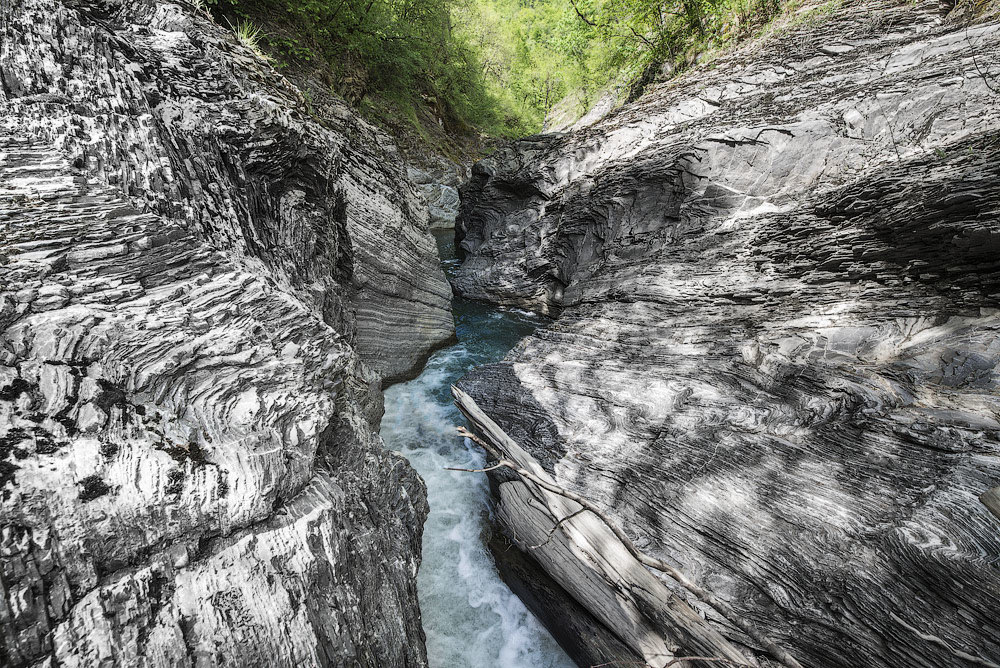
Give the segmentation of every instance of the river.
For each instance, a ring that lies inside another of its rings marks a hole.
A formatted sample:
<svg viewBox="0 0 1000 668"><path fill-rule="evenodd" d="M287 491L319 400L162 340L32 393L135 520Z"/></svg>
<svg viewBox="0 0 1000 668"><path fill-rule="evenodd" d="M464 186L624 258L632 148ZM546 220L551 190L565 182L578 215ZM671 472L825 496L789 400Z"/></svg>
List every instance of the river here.
<svg viewBox="0 0 1000 668"><path fill-rule="evenodd" d="M484 474L446 471L445 467L479 468L485 462L480 452L455 434L455 427L465 421L452 402L450 386L473 367L498 361L522 338L542 323L530 315L455 298L453 305L458 343L434 353L418 378L389 387L385 393L386 410L380 429L387 446L404 454L427 483L430 512L423 534L423 561L418 577L418 589L431 668L570 668L574 666L555 641L499 577L483 538L488 529L488 486ZM456 266L452 230L435 233L446 272Z"/></svg>

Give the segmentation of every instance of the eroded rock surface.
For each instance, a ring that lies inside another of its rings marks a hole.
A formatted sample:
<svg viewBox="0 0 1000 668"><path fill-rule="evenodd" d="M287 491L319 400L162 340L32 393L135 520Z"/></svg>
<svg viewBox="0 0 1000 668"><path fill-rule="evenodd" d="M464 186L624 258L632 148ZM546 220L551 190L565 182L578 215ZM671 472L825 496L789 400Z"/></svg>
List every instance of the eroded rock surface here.
<svg viewBox="0 0 1000 668"><path fill-rule="evenodd" d="M496 445L515 443L527 464L601 506L649 553L676 565L773 637L806 666L974 666L961 653L1000 664L1000 524L978 498L1000 482L1000 218L1000 30L996 23L964 25L946 18L947 6L846 3L819 23L727 56L647 93L642 99L575 133L522 140L476 166L464 196L457 231L466 257L454 285L465 296L557 314L560 319L523 341L503 363L475 370L460 383L459 403ZM546 538L555 520L574 506L503 477L497 479L497 515L509 537L534 561L652 666L705 646L669 608L685 598L727 641L762 663L767 658L733 625L667 581L654 593L583 513Z"/></svg>
<svg viewBox="0 0 1000 668"><path fill-rule="evenodd" d="M387 452L377 435L382 381L407 374L453 333L449 297L424 210L384 137L342 108L327 105L309 114L297 91L223 29L185 5L157 1L82 3L54 0L18 0L0 7L2 87L0 126L0 525L0 664L5 666L424 665L426 661L415 584L426 499L422 483L403 458Z"/></svg>
<svg viewBox="0 0 1000 668"><path fill-rule="evenodd" d="M441 156L421 155L419 161L408 167L408 176L415 185L429 208L429 223L432 228L445 229L453 227L459 210L460 200L458 188L467 178L467 172L465 168Z"/></svg>

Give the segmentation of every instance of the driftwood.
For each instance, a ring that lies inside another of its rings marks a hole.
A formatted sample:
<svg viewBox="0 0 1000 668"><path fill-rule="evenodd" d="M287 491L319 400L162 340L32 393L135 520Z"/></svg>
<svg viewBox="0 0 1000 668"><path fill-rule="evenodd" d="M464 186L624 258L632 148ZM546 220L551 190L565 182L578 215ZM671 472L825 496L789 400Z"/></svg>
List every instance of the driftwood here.
<svg viewBox="0 0 1000 668"><path fill-rule="evenodd" d="M450 469L473 472L484 472L502 467L514 472L522 479L530 482L547 491L573 501L602 520L621 542L624 547L642 564L666 574L701 601L710 606L739 628L760 645L776 660L789 668L802 668L801 664L785 650L765 635L751 622L740 615L728 604L695 583L674 567L641 551L615 522L587 499L573 492L547 481L504 457L499 451L484 440L463 427L458 427L458 433L480 445L497 462L486 469ZM578 511L558 521L549 536L562 524L577 515Z"/></svg>
<svg viewBox="0 0 1000 668"><path fill-rule="evenodd" d="M653 668L663 668L684 650L691 654L726 658L733 663L756 665L757 661L747 655L709 622L684 598L638 559L604 521L592 512L576 513L582 506L566 496L552 492L514 474L511 479L497 485L496 520L511 530L514 541L524 549L537 549L537 563L578 603ZM510 462L550 484L556 483L534 458L501 428L461 389L453 387L456 403L482 436ZM562 532L550 531L553 523L562 523Z"/></svg>

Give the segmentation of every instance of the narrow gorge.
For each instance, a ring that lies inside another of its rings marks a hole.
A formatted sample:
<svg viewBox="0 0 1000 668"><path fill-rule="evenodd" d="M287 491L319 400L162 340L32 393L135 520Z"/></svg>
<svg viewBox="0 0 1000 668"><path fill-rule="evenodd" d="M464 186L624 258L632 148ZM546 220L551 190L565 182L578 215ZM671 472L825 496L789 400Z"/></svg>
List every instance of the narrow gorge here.
<svg viewBox="0 0 1000 668"><path fill-rule="evenodd" d="M295 666L570 668L637 666L1000 668L1000 15L989 2L794 2L769 33L693 57L681 73L662 62L619 105L605 89L587 112L523 139L438 140L459 125L446 114L404 141L344 100L322 71L284 67L214 3L162 0L6 0L0 6L0 660L2 668ZM592 4L572 2L573 19L598 29Z"/></svg>
<svg viewBox="0 0 1000 668"><path fill-rule="evenodd" d="M427 484L430 513L424 525L423 560L418 579L419 600L427 638L428 662L435 666L534 666L540 668L569 668L573 665L550 636L500 578L482 537L489 531L487 520L488 487L482 475L449 469L460 468L473 469L483 467L483 456L474 445L456 437L455 425L463 423L461 414L452 402L450 386L473 367L498 361L521 339L546 321L522 312L506 311L457 298L453 304L458 342L433 354L418 378L386 390L386 410L380 432L387 446L404 454ZM455 268L453 232L446 229L436 232L445 266Z"/></svg>

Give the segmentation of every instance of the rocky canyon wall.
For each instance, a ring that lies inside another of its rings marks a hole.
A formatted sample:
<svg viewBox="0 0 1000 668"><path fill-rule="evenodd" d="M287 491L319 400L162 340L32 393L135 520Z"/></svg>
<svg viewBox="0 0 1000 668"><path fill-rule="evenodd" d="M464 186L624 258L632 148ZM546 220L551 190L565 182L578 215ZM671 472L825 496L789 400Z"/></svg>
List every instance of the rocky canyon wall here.
<svg viewBox="0 0 1000 668"><path fill-rule="evenodd" d="M959 20L948 5L844 2L807 13L791 32L719 57L579 131L521 140L474 167L456 228L466 257L453 285L465 296L559 315L557 321L526 339L501 363L473 371L457 386L459 404L486 438L520 464L599 505L646 553L675 565L785 647L805 666L955 666L1000 664L1000 523L984 505L1000 478L1000 26ZM579 630L560 637L582 665L623 659L661 666L677 655L743 656L748 663L768 663L762 648L717 611L642 567L592 513L573 514L579 506L511 476L494 475L498 524L520 552L508 572L519 589L533 589L530 560L545 591L525 598L556 629L565 606L581 606L601 633Z"/></svg>
<svg viewBox="0 0 1000 668"><path fill-rule="evenodd" d="M386 451L377 434L382 382L409 374L431 350L453 337L450 297L427 226L427 214L387 139L338 104L310 105L265 62L187 3L136 1L13 0L0 6L0 537L0 664L5 666L426 665L415 586L426 501L422 483L404 459Z"/></svg>

